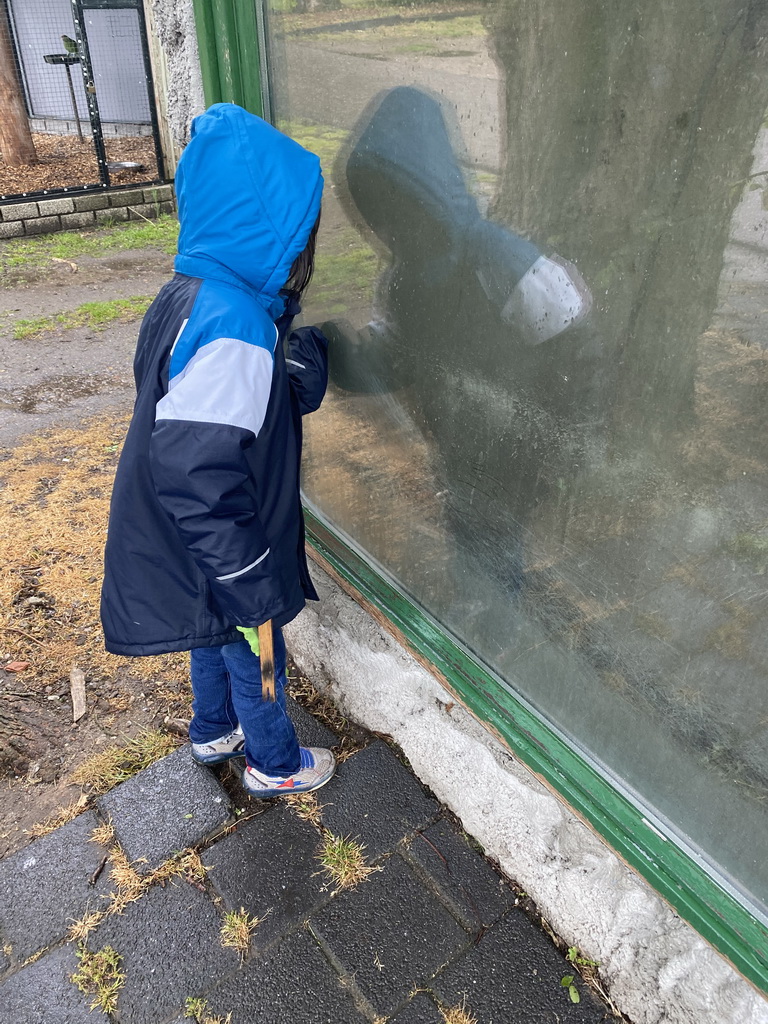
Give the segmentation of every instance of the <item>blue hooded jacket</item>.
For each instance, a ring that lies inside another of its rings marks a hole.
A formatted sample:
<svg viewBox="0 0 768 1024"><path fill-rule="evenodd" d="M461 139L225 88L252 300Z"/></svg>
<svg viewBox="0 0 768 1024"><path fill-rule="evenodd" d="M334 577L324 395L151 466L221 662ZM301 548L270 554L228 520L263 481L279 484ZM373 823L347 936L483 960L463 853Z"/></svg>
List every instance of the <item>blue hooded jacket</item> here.
<svg viewBox="0 0 768 1024"><path fill-rule="evenodd" d="M323 181L318 158L257 117L232 104L216 104L193 122L191 140L180 160L176 180L181 228L174 277L161 291L142 322L134 364L137 398L112 495L101 612L107 650L122 655L152 655L241 640L235 626L255 626L271 618L278 626L290 621L315 594L307 571L299 486L301 415L318 408L327 384L327 343L314 327L289 332L299 304L282 289L319 215Z"/></svg>

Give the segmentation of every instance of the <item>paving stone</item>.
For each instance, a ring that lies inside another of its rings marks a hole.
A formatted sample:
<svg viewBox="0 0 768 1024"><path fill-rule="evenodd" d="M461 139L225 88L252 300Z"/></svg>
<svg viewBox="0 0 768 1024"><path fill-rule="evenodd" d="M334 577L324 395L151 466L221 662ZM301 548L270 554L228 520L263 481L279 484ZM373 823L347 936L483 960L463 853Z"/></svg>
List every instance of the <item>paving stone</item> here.
<svg viewBox="0 0 768 1024"><path fill-rule="evenodd" d="M4 895L0 904L0 927L4 940L11 943L13 959L19 963L38 950L62 940L73 921L82 917L85 912L103 908L103 898L111 890L107 873L103 872L94 886L90 885L90 877L95 873L105 853L104 848L88 840L92 831L99 823L97 816L89 811L0 862L0 891Z"/></svg>
<svg viewBox="0 0 768 1024"><path fill-rule="evenodd" d="M3 222L22 220L30 218L34 218L38 216L38 209L36 203L14 203L2 206L2 218Z"/></svg>
<svg viewBox="0 0 768 1024"><path fill-rule="evenodd" d="M108 209L97 209L95 215L98 223L104 225L109 225L115 222L128 220L128 210L124 207L112 207Z"/></svg>
<svg viewBox="0 0 768 1024"><path fill-rule="evenodd" d="M380 1014L389 1015L405 1001L414 988L428 981L445 962L454 958L470 944L469 936L417 878L397 853L384 863L383 870L372 875L355 889L339 896L311 919L312 928Z"/></svg>
<svg viewBox="0 0 768 1024"><path fill-rule="evenodd" d="M439 821L424 831L415 835L403 854L408 861L417 864L438 889L443 899L449 901L453 910L471 931L478 932L489 926L514 904L514 893L486 859L471 847L449 822Z"/></svg>
<svg viewBox="0 0 768 1024"><path fill-rule="evenodd" d="M305 709L288 695L287 700L287 707L289 715L295 727L300 744L304 746L331 747L338 743L339 739L337 735L315 718Z"/></svg>
<svg viewBox="0 0 768 1024"><path fill-rule="evenodd" d="M58 231L60 228L60 220L58 216L47 216L34 219L25 220L25 230L27 235L36 235Z"/></svg>
<svg viewBox="0 0 768 1024"><path fill-rule="evenodd" d="M305 932L297 932L267 954L252 960L222 985L205 995L211 1015L215 1018L232 1013L232 1024L361 1024L369 1019L356 1009L351 997L316 945Z"/></svg>
<svg viewBox="0 0 768 1024"><path fill-rule="evenodd" d="M572 967L556 949L542 931L520 911L513 911L486 934L469 952L447 968L432 986L443 1003L448 1006L460 1005L466 999L466 1010L484 1024L491 1021L513 1021L528 1024L550 1024L553 1020L566 1024L596 1024L605 1020L606 1009L577 978L576 984L581 996L580 1004L572 1003L565 988L560 985L562 977L575 973Z"/></svg>
<svg viewBox="0 0 768 1024"><path fill-rule="evenodd" d="M221 919L207 896L185 882L175 881L163 887L154 887L136 902L128 905L122 915L109 917L89 938L89 948L96 950L111 945L123 957L121 967L126 975L126 983L119 996L118 1007L121 1024L148 1024L155 1021L164 1021L174 1013L182 1013L186 998L201 996L216 983L238 968L239 960L236 951L223 949L220 943Z"/></svg>
<svg viewBox="0 0 768 1024"><path fill-rule="evenodd" d="M41 216L68 214L74 212L74 202L72 198L66 197L62 197L46 200L39 200L38 203L39 212Z"/></svg>
<svg viewBox="0 0 768 1024"><path fill-rule="evenodd" d="M427 996L420 994L407 1004L405 1008L392 1019L392 1024L445 1024L445 1019L436 1006Z"/></svg>
<svg viewBox="0 0 768 1024"><path fill-rule="evenodd" d="M134 189L136 190L114 191L109 192L110 207L123 207L144 203L144 194L143 189Z"/></svg>
<svg viewBox="0 0 768 1024"><path fill-rule="evenodd" d="M131 861L145 860L135 865L138 872L147 872L157 867L175 852L197 844L227 823L231 817L230 803L226 792L211 771L192 761L189 744L181 748L120 785L98 800L99 811L114 824L117 837L125 853Z"/></svg>
<svg viewBox="0 0 768 1024"><path fill-rule="evenodd" d="M365 845L367 859L372 860L393 849L403 837L430 824L439 812L438 803L427 795L416 779L384 742L377 740L340 765L335 776L317 796L322 808L323 824L336 835L356 838Z"/></svg>
<svg viewBox="0 0 768 1024"><path fill-rule="evenodd" d="M7 222L0 222L0 239L14 237L18 237L24 234L24 225L23 221L11 221Z"/></svg>
<svg viewBox="0 0 768 1024"><path fill-rule="evenodd" d="M107 193L95 193L79 196L74 196L75 211L79 212L84 211L92 211L105 209L110 205Z"/></svg>
<svg viewBox="0 0 768 1024"><path fill-rule="evenodd" d="M80 992L69 979L78 968L78 963L73 946L66 946L58 949L31 965L19 971L0 985L0 1019L11 1024L108 1024L109 1018L99 1009L89 1010L90 998Z"/></svg>
<svg viewBox="0 0 768 1024"><path fill-rule="evenodd" d="M91 211L80 212L69 214L65 214L61 216L61 225L63 230L79 230L93 227L95 223L95 214Z"/></svg>
<svg viewBox="0 0 768 1024"><path fill-rule="evenodd" d="M206 866L210 866L209 881L231 909L243 908L250 914L263 918L254 935L254 944L261 948L297 926L309 916L312 911L326 903L330 897L328 882L317 858L322 842L317 828L300 818L285 804L273 807L254 818L241 824L233 834L215 844L203 857Z"/></svg>
<svg viewBox="0 0 768 1024"><path fill-rule="evenodd" d="M144 221L155 218L157 212L157 207L155 204L143 203L134 203L127 206L128 210L129 220Z"/></svg>
<svg viewBox="0 0 768 1024"><path fill-rule="evenodd" d="M143 189L144 202L156 204L166 201L173 201L174 197L174 190L171 184L156 186Z"/></svg>

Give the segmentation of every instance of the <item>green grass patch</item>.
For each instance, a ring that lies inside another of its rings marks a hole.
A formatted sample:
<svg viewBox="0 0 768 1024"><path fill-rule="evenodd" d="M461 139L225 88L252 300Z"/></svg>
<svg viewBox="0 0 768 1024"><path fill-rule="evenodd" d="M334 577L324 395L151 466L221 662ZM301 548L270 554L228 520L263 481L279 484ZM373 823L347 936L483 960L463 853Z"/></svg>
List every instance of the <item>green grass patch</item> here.
<svg viewBox="0 0 768 1024"><path fill-rule="evenodd" d="M91 1009L99 1008L105 1013L112 1013L116 1010L118 995L125 982L125 975L120 969L122 957L111 946L105 946L98 952L91 952L82 944L77 951L77 956L80 966L78 971L71 976L71 981L83 993L92 997Z"/></svg>
<svg viewBox="0 0 768 1024"><path fill-rule="evenodd" d="M176 739L157 730L145 730L121 746L115 745L92 755L74 769L71 775L71 780L88 788L92 794L106 793L116 785L126 780L158 760L173 752L179 745Z"/></svg>
<svg viewBox="0 0 768 1024"><path fill-rule="evenodd" d="M172 255L176 252L178 233L178 221L175 216L163 215L155 220L122 224L101 230L82 232L63 232L31 238L11 239L0 246L0 267L5 270L46 266L51 261L72 261L84 256L95 257L133 249L155 248Z"/></svg>
<svg viewBox="0 0 768 1024"><path fill-rule="evenodd" d="M758 574L763 575L768 571L768 536L749 533L743 533L735 536L727 542L726 547L729 553L739 560L748 563Z"/></svg>
<svg viewBox="0 0 768 1024"><path fill-rule="evenodd" d="M339 837L325 831L318 859L322 866L339 889L353 888L368 878L372 872L378 869L367 864L364 854L365 846L349 837Z"/></svg>
<svg viewBox="0 0 768 1024"><path fill-rule="evenodd" d="M19 340L39 337L44 334L59 330L67 330L79 327L89 327L96 330L103 330L108 326L116 322L130 322L139 318L144 314L153 300L145 295L104 301L97 301L82 304L74 309L50 316L45 316L18 320L14 326L14 339Z"/></svg>
<svg viewBox="0 0 768 1024"><path fill-rule="evenodd" d="M343 254L319 253L310 291L313 307L320 307L326 315L335 315L345 312L350 305L358 305L363 301L371 304L375 280L380 268L379 258L375 252L362 242Z"/></svg>
<svg viewBox="0 0 768 1024"><path fill-rule="evenodd" d="M322 168L327 178L342 145L347 139L349 132L341 129L298 121L280 121L277 126L283 132L320 158Z"/></svg>
<svg viewBox="0 0 768 1024"><path fill-rule="evenodd" d="M387 25L373 25L368 29L352 29L348 31L324 32L313 35L313 41L323 42L342 41L353 39L362 42L375 42L383 40L391 40L402 43L410 42L409 52L419 52L412 48L418 45L428 46L432 49L445 49L443 45L447 40L484 37L488 33L480 15L468 15L438 21L427 17L423 19L411 18L395 24ZM394 52L404 52L397 48Z"/></svg>

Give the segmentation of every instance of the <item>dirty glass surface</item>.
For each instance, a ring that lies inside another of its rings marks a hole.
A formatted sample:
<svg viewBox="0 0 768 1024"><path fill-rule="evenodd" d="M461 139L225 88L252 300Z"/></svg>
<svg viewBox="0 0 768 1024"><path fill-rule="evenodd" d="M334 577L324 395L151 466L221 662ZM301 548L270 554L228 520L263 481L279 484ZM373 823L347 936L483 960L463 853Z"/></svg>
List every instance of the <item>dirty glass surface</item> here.
<svg viewBox="0 0 768 1024"><path fill-rule="evenodd" d="M321 156L327 183L318 267L305 312L308 321L323 323L331 342L333 381L323 410L308 418L304 488L309 503L648 811L650 821L694 852L759 915L767 905L768 685L768 151L765 5L724 0L633 7L594 0L566 5L530 0L422 4L328 0L277 0L266 16L276 122Z"/></svg>

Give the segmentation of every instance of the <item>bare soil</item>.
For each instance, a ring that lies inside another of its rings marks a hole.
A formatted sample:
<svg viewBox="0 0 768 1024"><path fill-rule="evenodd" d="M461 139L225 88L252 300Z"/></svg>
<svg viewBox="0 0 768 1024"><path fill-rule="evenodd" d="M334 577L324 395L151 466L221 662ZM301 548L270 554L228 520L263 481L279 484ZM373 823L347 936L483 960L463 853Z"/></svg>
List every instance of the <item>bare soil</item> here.
<svg viewBox="0 0 768 1024"><path fill-rule="evenodd" d="M100 183L97 159L88 124L83 124L83 141L76 135L32 134L39 162L34 165L10 167L0 163L0 197L12 196ZM104 138L108 162L137 162L143 165L143 170L114 172L112 184L124 185L155 180L158 175L154 144L151 137L128 137L113 136Z"/></svg>

